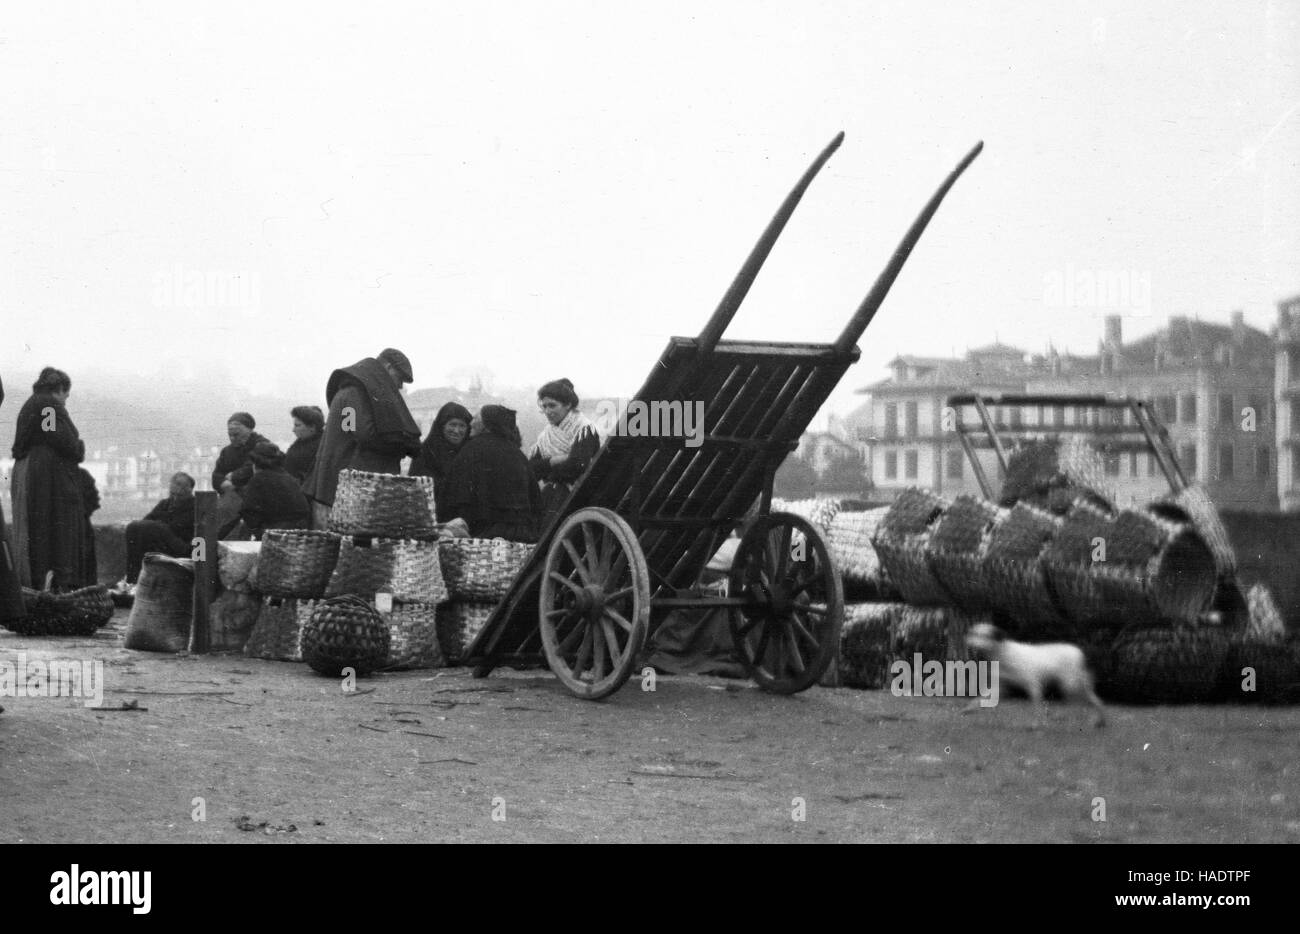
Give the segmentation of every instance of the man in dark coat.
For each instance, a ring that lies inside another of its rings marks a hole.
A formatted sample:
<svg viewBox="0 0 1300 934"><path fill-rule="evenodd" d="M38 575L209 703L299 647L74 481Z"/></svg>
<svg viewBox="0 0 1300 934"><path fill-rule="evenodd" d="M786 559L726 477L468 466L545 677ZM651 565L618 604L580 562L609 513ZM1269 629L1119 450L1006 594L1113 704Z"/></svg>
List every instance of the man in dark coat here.
<svg viewBox="0 0 1300 934"><path fill-rule="evenodd" d="M14 554L9 538L2 507L0 510L0 624L23 619L26 615ZM0 381L0 405L3 405L4 396L3 385Z"/></svg>
<svg viewBox="0 0 1300 934"><path fill-rule="evenodd" d="M19 411L13 448L14 464L11 486L14 512L14 558L22 585L42 590L47 574L52 573L52 590L73 590L94 582L84 580L84 544L85 516L77 467L84 458L84 446L66 408L71 382L66 372L46 366L33 386L33 393Z"/></svg>
<svg viewBox="0 0 1300 934"><path fill-rule="evenodd" d="M340 470L351 469L376 473L398 474L403 456L416 456L420 450L420 431L400 392L401 386L414 380L410 360L401 351L388 348L376 358L366 358L351 366L334 371L327 382L326 395L329 405L325 428L312 472L303 483L303 490L313 503L313 527L324 528L334 501Z"/></svg>
<svg viewBox="0 0 1300 934"><path fill-rule="evenodd" d="M257 444L268 440L254 431L256 422L251 414L244 412L235 412L227 422L227 431L230 442L219 454L212 476L212 489L220 494L220 498L217 509L219 538L225 538L238 523L242 500L241 491L253 475L251 452Z"/></svg>
<svg viewBox="0 0 1300 934"><path fill-rule="evenodd" d="M520 449L520 437L513 410L497 405L485 405L474 422L479 432L469 440L451 461L443 487L446 491L437 501L438 519L443 523L459 517L466 521L471 538L499 537L521 542L535 542L537 537L537 518L540 508L540 490L532 478L528 461Z"/></svg>
<svg viewBox="0 0 1300 934"><path fill-rule="evenodd" d="M189 557L192 552L192 543L195 533L195 515L194 480L188 473L178 472L171 477L169 488L169 496L157 503L144 519L131 522L126 526L127 570L125 581L119 584L119 589L127 589L138 580L144 554L151 552L163 553L173 557Z"/></svg>
<svg viewBox="0 0 1300 934"><path fill-rule="evenodd" d="M272 442L262 442L251 452L255 473L244 489L241 516L245 530L250 536L260 540L267 529L308 529L311 512L310 505L297 480L290 476L284 468L285 454Z"/></svg>

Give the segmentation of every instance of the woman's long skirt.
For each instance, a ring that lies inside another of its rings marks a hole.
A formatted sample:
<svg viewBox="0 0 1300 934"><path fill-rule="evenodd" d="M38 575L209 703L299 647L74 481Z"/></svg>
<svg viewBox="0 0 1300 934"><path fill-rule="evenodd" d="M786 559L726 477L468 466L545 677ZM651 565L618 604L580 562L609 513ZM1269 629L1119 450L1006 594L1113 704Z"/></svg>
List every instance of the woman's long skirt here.
<svg viewBox="0 0 1300 934"><path fill-rule="evenodd" d="M74 468L47 447L37 446L14 464L12 479L14 559L21 585L43 590L47 574L52 573L52 590L69 590L96 583L88 578L84 538L86 525L79 480Z"/></svg>

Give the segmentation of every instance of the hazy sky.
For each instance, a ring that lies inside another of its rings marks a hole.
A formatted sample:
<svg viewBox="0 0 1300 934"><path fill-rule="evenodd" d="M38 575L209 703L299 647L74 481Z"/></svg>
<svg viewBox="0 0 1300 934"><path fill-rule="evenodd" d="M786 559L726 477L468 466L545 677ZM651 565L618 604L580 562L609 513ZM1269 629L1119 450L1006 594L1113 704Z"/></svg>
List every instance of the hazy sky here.
<svg viewBox="0 0 1300 934"><path fill-rule="evenodd" d="M949 197L862 343L864 359L845 379L835 405L843 410L895 352L945 354L992 341L1093 351L1105 312L1125 313L1126 336L1138 336L1176 312L1223 320L1236 308L1255 326L1270 326L1278 299L1300 291L1300 4L791 2L473 3L8 4L0 25L0 373L18 397L46 362L89 377L96 371L203 373L263 390L319 396L329 370L393 344L413 358L417 387L438 385L466 366L488 366L502 383L532 385L566 374L587 392L634 392L669 335L697 333L780 200L816 153L840 129L848 138L809 191L728 335L829 342L840 330L915 212L970 145L983 138L987 149ZM1100 274L1134 287L1119 307L1103 308L1083 291L1050 288Z"/></svg>

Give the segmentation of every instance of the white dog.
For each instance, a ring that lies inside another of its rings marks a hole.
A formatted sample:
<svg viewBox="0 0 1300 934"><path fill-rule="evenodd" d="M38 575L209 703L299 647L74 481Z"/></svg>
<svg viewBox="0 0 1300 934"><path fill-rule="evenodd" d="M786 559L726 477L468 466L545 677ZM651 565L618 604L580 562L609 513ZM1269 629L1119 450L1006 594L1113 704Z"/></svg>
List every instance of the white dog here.
<svg viewBox="0 0 1300 934"><path fill-rule="evenodd" d="M1000 682L1023 689L1036 706L1041 700L1045 690L1054 686L1066 700L1081 699L1093 705L1097 712L1095 727L1105 726L1104 707L1094 691L1094 684L1083 653L1077 646L1066 643L1032 645L1008 639L1000 629L988 623L979 623L972 627L966 637L967 644L975 652L998 664ZM979 706L977 700L963 709L966 714Z"/></svg>

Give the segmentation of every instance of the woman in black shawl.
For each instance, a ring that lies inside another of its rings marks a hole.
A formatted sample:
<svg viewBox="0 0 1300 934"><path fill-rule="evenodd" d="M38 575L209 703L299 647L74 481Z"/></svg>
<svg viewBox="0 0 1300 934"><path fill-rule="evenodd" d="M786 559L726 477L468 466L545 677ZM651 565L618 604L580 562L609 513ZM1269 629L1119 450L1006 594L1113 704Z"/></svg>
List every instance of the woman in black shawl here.
<svg viewBox="0 0 1300 934"><path fill-rule="evenodd" d="M48 572L53 572L52 590L70 590L91 584L85 565L85 517L78 466L84 458L84 445L65 407L72 383L65 372L46 366L33 386L33 394L19 411L13 449L14 465L11 485L14 513L14 541L15 561L22 585L42 589Z"/></svg>
<svg viewBox="0 0 1300 934"><path fill-rule="evenodd" d="M452 459L444 483L445 492L437 501L438 518L444 523L459 517L466 520L471 538L499 538L522 542L536 542L536 519L540 503L540 492L530 473L528 461L520 449L521 440L513 410L497 405L485 405L473 424L477 432Z"/></svg>
<svg viewBox="0 0 1300 934"><path fill-rule="evenodd" d="M419 455L412 462L409 472L411 476L428 476L433 478L435 485L435 502L439 494L452 460L468 441L472 416L468 409L455 401L444 404L438 412L427 436L422 443Z"/></svg>
<svg viewBox="0 0 1300 934"><path fill-rule="evenodd" d="M17 568L17 564L7 531L3 510L0 507L0 624L5 624L23 619L26 615ZM0 382L0 406L4 398L3 384Z"/></svg>

